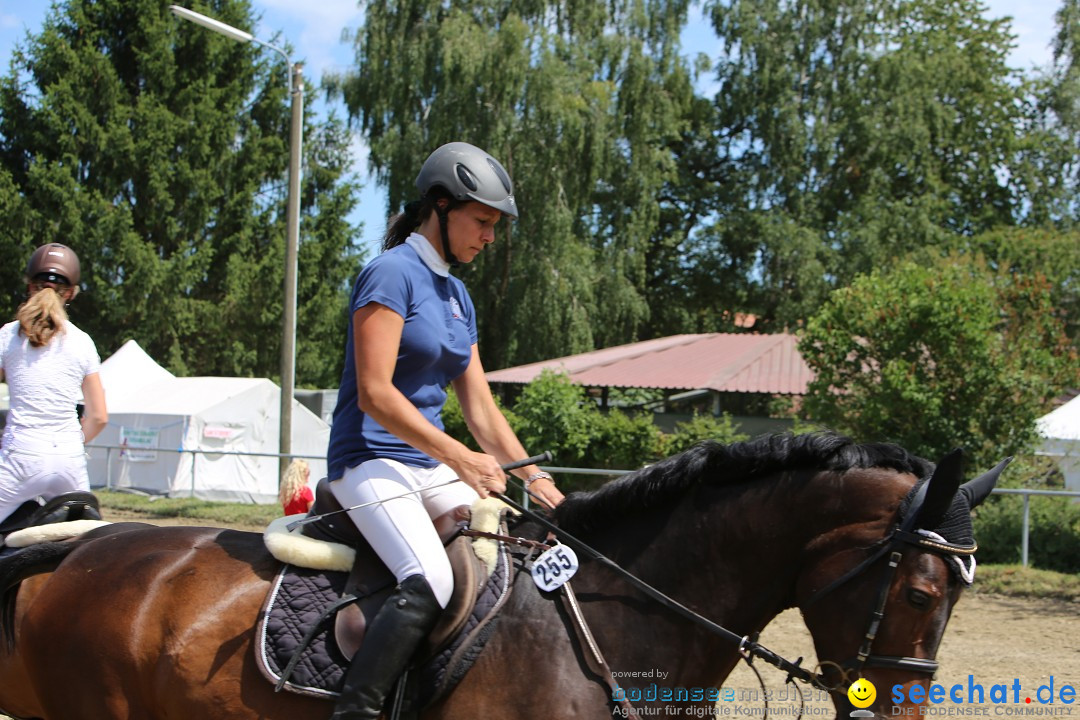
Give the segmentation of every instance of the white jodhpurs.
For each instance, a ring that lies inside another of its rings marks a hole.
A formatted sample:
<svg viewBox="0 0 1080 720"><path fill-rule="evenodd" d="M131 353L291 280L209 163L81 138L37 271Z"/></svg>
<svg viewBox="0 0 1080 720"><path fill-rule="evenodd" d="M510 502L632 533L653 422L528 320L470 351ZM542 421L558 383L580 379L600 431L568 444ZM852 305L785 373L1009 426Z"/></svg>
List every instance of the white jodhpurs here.
<svg viewBox="0 0 1080 720"><path fill-rule="evenodd" d="M89 490L89 481L87 471L85 449L81 441L54 442L46 439L7 436L4 446L0 450L0 521L4 520L23 503L39 496L48 499L67 492Z"/></svg>
<svg viewBox="0 0 1080 720"><path fill-rule="evenodd" d="M349 515L376 553L400 582L411 575L420 574L427 579L440 606L445 608L452 594L454 580L449 560L432 520L458 506L472 506L479 495L462 481L441 487L432 487L456 479L454 472L444 464L431 468L409 466L393 460L375 459L346 470L343 477L329 484L333 494L344 508L374 502L366 507L349 511ZM409 495L401 495L411 491L420 491Z"/></svg>

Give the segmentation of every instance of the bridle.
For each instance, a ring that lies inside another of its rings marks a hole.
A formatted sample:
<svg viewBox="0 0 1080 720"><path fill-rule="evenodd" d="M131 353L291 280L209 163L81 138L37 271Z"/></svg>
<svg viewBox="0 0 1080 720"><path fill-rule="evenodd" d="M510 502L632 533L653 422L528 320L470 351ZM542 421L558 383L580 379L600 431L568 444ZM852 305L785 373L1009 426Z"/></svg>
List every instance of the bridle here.
<svg viewBox="0 0 1080 720"><path fill-rule="evenodd" d="M838 587L861 574L887 554L889 558L888 567L879 587L873 611L861 645L855 657L845 663L824 663L838 666L845 680L850 672L858 674L865 666L906 670L933 675L940 665L935 659L870 654L872 645L883 618L889 590L905 549L914 546L942 555L973 555L978 545L960 545L928 538L916 532L916 524L926 496L929 481L923 481L916 489L904 516L891 532L880 541L875 552L850 570L813 594L800 608L804 610ZM742 636L712 621L687 607L640 579L571 534L501 493L491 492L493 496L503 501L527 518L543 526L562 542L598 562L659 603L707 630L736 644L740 654L747 664L758 658L788 673L787 682L797 679L825 691L837 690L840 686L832 685L823 673L811 671L801 665L803 657L791 662L757 642L757 636Z"/></svg>
<svg viewBox="0 0 1080 720"><path fill-rule="evenodd" d="M831 592L867 570L882 558L888 556L887 568L877 590L874 606L860 646L854 657L839 663L831 662L823 663L839 668L845 681L850 674L859 677L863 669L869 667L908 671L933 675L939 670L937 659L872 654L872 646L884 617L890 588L905 551L913 546L943 556L971 556L977 551L977 542L963 545L931 538L917 532L915 528L930 482L922 482L916 489L903 519L887 536L877 543L877 550L853 568L817 591L799 607L804 613L812 605ZM817 680L825 680L819 673Z"/></svg>

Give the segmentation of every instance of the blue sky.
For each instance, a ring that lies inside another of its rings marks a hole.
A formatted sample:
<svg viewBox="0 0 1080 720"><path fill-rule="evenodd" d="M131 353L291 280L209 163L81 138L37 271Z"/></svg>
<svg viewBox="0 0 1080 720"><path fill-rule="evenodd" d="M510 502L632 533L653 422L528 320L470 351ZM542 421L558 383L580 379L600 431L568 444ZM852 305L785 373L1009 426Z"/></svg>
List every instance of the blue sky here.
<svg viewBox="0 0 1080 720"><path fill-rule="evenodd" d="M357 0L251 0L256 12L262 12L262 19L253 32L258 39L268 40L277 32L295 48L293 61L304 61L309 90L305 99L316 112L322 114L334 111L343 116L345 108L339 103L326 104L310 90L324 73L348 70L352 59L351 46L342 41L342 28L358 28L363 17ZM1055 12L1061 3L1050 0L986 0L989 17L1013 16L1012 29L1017 38L1011 61L1015 67L1026 69L1050 64ZM5 72L15 43L21 41L26 34L38 32L51 4L48 0L0 0L0 71ZM351 219L364 223L362 241L370 247L376 246L383 226L386 196L367 175L365 146L358 139L354 144L357 171L365 185L360 198L360 208ZM684 47L690 52L709 51L707 45L713 37L706 23L691 21L684 36ZM192 25L192 31L206 31Z"/></svg>

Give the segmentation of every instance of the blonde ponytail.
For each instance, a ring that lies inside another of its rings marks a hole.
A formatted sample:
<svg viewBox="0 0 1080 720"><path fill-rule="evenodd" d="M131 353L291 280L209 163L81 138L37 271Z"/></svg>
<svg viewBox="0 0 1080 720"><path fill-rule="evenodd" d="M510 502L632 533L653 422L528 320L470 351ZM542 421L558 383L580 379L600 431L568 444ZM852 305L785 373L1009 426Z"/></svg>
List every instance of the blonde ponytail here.
<svg viewBox="0 0 1080 720"><path fill-rule="evenodd" d="M51 288L43 288L25 301L17 310L16 317L20 324L21 331L29 340L32 347L41 347L47 345L56 334L65 332L64 325L68 318L63 301L58 293Z"/></svg>

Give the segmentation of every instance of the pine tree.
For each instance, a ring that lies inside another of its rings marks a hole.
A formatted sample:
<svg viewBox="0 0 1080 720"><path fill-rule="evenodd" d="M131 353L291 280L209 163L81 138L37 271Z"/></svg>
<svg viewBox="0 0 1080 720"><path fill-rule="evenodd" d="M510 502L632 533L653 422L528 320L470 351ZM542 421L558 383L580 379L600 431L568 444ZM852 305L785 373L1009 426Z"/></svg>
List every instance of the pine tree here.
<svg viewBox="0 0 1080 720"><path fill-rule="evenodd" d="M66 0L53 7L40 33L16 51L10 73L0 81L0 207L12 221L1 242L5 257L26 258L35 245L54 240L71 245L82 258L84 292L71 308L73 320L93 335L103 357L133 337L155 358L178 374L278 377L280 359L288 125L287 76L284 64L257 49L175 19L160 0ZM356 186L346 159L348 138L337 121L317 124L305 118L305 177L301 229L297 385L333 386L339 378L347 285L359 262L353 243L355 232L344 219L353 207ZM253 26L251 7L245 0L215 0L192 8L241 29ZM10 317L21 294L21 265L5 264L0 276L3 287L20 289L4 297L0 311Z"/></svg>

